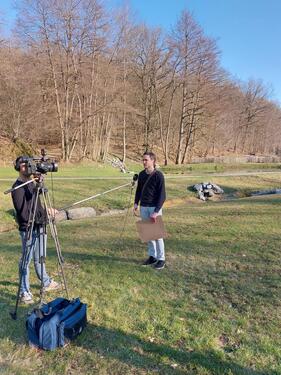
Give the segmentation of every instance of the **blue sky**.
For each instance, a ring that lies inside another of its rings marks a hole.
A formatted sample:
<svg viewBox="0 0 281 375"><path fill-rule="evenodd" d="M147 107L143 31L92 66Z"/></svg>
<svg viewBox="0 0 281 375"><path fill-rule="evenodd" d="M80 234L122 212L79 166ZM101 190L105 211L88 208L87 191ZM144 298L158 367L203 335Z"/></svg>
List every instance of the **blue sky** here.
<svg viewBox="0 0 281 375"><path fill-rule="evenodd" d="M281 40L281 0L130 0L131 5L136 14L138 21L143 21L152 26L160 26L165 29L169 29L175 22L183 9L188 9L201 26L207 35L216 39L221 52L221 65L236 78L245 81L251 78L260 79L274 90L272 99L281 102L281 50L280 46ZM8 21L7 30L11 25L15 15L12 9L12 0L1 0L0 8ZM106 0L114 4L120 4L121 0Z"/></svg>

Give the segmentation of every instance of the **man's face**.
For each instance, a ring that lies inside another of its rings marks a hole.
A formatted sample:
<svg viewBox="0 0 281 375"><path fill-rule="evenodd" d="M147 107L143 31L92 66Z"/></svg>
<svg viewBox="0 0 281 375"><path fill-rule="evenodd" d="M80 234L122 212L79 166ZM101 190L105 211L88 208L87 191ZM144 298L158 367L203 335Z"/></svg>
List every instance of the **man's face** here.
<svg viewBox="0 0 281 375"><path fill-rule="evenodd" d="M27 177L31 175L29 174L28 173L28 169L26 163L20 163L20 171L19 171L21 175L25 176Z"/></svg>
<svg viewBox="0 0 281 375"><path fill-rule="evenodd" d="M151 156L147 155L144 155L143 158L143 165L145 169L150 169L154 167L154 160L149 157Z"/></svg>

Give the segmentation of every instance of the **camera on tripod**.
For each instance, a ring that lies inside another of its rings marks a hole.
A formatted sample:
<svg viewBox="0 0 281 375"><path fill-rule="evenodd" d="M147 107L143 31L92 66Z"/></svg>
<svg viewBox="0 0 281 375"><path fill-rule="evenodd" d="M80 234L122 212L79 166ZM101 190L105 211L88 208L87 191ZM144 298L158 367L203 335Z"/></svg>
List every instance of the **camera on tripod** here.
<svg viewBox="0 0 281 375"><path fill-rule="evenodd" d="M25 174L27 175L46 174L49 172L57 172L58 170L58 166L57 162L47 157L44 149L42 149L41 152L42 157L36 157L22 156L18 158L17 159L15 163L15 168L18 172L20 169L20 164L25 164L25 169L26 167Z"/></svg>

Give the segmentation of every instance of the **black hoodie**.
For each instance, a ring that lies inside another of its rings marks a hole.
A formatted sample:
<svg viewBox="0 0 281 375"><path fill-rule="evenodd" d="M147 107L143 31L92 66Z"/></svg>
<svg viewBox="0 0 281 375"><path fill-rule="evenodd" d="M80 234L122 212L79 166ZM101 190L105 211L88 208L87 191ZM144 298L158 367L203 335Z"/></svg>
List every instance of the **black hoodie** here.
<svg viewBox="0 0 281 375"><path fill-rule="evenodd" d="M164 177L160 171L156 170L151 174L147 174L144 169L139 175L137 188L135 196L135 204L139 204L139 200L141 206L150 207L155 207L155 212L158 213L162 207L164 202L166 198L165 186ZM149 180L146 185L146 181Z"/></svg>
<svg viewBox="0 0 281 375"><path fill-rule="evenodd" d="M14 207L16 211L16 216L20 231L26 231L28 226L28 221L31 208L32 198L33 195L37 193L33 181L31 183L19 188L12 192L12 198ZM38 202L35 217L35 226L46 224L47 218L46 212L41 203L40 198L38 198ZM21 180L17 179L13 185L13 188L24 183Z"/></svg>

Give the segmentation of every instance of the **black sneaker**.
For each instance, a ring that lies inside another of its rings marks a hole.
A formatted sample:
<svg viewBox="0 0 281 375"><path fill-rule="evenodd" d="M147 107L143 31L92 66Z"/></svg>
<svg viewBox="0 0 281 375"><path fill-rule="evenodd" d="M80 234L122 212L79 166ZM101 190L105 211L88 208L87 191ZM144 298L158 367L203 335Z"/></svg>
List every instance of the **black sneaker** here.
<svg viewBox="0 0 281 375"><path fill-rule="evenodd" d="M163 269L165 266L165 261L163 260L158 260L157 263L154 264L154 268L158 270Z"/></svg>
<svg viewBox="0 0 281 375"><path fill-rule="evenodd" d="M145 260L142 264L144 266L155 264L157 261L157 259L151 256Z"/></svg>

